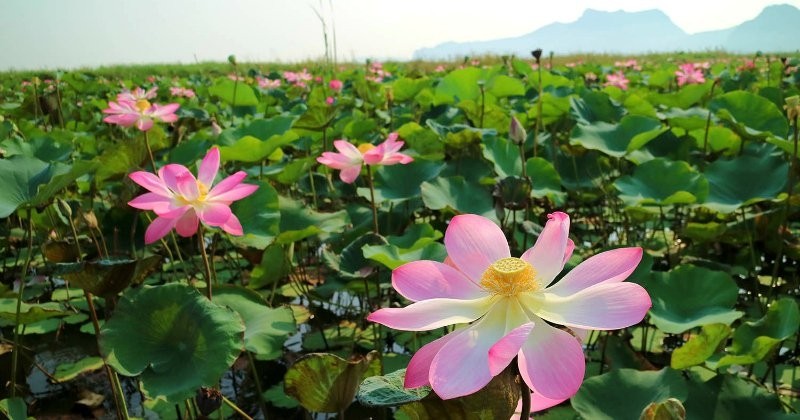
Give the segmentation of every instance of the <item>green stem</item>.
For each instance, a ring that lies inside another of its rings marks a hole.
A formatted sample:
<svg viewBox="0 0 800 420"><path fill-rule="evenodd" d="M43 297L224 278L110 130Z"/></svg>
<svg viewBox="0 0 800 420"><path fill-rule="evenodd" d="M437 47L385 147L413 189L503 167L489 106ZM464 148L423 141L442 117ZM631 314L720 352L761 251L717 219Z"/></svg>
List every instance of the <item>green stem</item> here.
<svg viewBox="0 0 800 420"><path fill-rule="evenodd" d="M371 206L372 213L373 219L373 230L376 235L380 235L379 230L377 209L374 190L372 170L370 165L366 165L367 169L367 179L370 192Z"/></svg>
<svg viewBox="0 0 800 420"><path fill-rule="evenodd" d="M27 274L30 268L33 250L33 242L32 211L29 206L26 210L26 215L28 226L28 240L27 253L20 279L20 284L16 306L14 334L14 344L12 356L11 377L11 396L13 399L16 395L16 376L18 365L19 353L21 349L20 339L21 341L20 320L21 304L23 299L24 289L26 282Z"/></svg>
<svg viewBox="0 0 800 420"><path fill-rule="evenodd" d="M794 117L794 127L793 140L794 146L792 160L789 166L787 177L787 197L783 208L780 226L785 225L791 206L791 198L794 180L794 176L798 154L798 144L800 129L798 126L798 117ZM781 262L784 252L784 240L780 238L773 268L771 275L771 285L767 302L772 301L776 287L778 274Z"/></svg>
<svg viewBox="0 0 800 420"><path fill-rule="evenodd" d="M245 351L248 357L248 361L251 368L251 372L258 395L258 403L263 415L265 419L268 418L268 412L265 404L263 398L263 390L261 382L259 378L254 359L250 351Z"/></svg>
<svg viewBox="0 0 800 420"><path fill-rule="evenodd" d="M248 414L241 410L238 406L223 395L222 398L224 403L228 405L231 408L238 414L247 420L254 420Z"/></svg>
<svg viewBox="0 0 800 420"><path fill-rule="evenodd" d="M109 382L111 385L118 418L124 419L128 419L128 415L125 397L120 384L119 379L115 371L109 366L103 357L103 362ZM101 354L99 345L100 329L99 322L91 293L85 290L84 291L84 295L86 299L95 333L95 339L99 354Z"/></svg>
<svg viewBox="0 0 800 420"><path fill-rule="evenodd" d="M537 114L535 126L533 136L533 152L534 158L538 156L537 150L538 146L538 133L541 127L543 107L542 77L541 64L537 65L538 77L538 86L537 109ZM539 61L537 58L537 64Z"/></svg>
<svg viewBox="0 0 800 420"><path fill-rule="evenodd" d="M529 419L531 412L531 392L524 380L520 376L519 380L521 396L521 406L520 419Z"/></svg>
<svg viewBox="0 0 800 420"><path fill-rule="evenodd" d="M199 245L204 265L207 287L206 294L209 300L212 300L212 274L208 256L205 249L204 236L204 228L202 224L199 227L198 233Z"/></svg>
<svg viewBox="0 0 800 420"><path fill-rule="evenodd" d="M149 140L148 132L144 130L144 136L146 147L149 157L151 165L152 165L153 173L157 174L157 167L155 162L153 153L150 145Z"/></svg>

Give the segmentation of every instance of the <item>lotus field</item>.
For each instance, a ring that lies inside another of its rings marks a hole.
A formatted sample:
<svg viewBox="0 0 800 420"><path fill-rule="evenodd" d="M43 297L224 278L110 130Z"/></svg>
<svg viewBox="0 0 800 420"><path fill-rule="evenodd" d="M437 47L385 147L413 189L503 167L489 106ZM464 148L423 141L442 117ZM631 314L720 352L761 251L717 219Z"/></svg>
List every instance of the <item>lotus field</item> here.
<svg viewBox="0 0 800 420"><path fill-rule="evenodd" d="M485 419L789 419L800 413L800 238L798 175L799 58L673 55L615 58L603 56L548 58L536 49L530 58L506 57L458 62L277 65L241 63L111 68L92 70L4 73L0 84L0 413L12 419L38 418Z"/></svg>

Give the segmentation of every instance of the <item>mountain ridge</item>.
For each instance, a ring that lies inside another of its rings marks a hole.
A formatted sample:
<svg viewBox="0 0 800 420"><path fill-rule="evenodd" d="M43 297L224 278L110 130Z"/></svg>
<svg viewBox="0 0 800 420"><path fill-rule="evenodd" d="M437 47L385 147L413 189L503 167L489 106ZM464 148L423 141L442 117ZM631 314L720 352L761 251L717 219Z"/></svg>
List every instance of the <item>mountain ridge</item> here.
<svg viewBox="0 0 800 420"><path fill-rule="evenodd" d="M485 54L504 54L527 55L533 48L542 47L562 54L577 53L611 53L630 54L654 52L719 50L738 53L767 52L788 52L797 50L800 37L800 26L793 22L800 22L800 9L788 4L766 6L756 17L729 28L689 34L679 27L661 10L655 9L633 12L586 9L576 21L567 23L555 22L523 35L483 41L459 42L450 41L431 47L418 49L413 54L414 59L440 59Z"/></svg>

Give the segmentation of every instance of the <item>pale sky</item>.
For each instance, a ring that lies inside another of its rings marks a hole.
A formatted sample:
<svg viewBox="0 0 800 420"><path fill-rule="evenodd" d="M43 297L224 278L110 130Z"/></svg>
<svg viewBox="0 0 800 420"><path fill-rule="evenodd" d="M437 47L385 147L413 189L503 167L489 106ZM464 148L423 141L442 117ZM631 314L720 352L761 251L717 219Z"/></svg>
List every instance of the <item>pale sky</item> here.
<svg viewBox="0 0 800 420"><path fill-rule="evenodd" d="M754 18L766 5L787 3L800 8L800 0L552 0L250 0L0 0L0 69L70 68L129 63L191 63L197 61L224 61L229 54L235 54L240 61L289 62L321 58L324 54L323 29L315 9L326 19L329 37L335 30L339 60L388 59L409 60L414 50L450 41L488 40L523 35L550 23L576 21L586 8L608 11L624 10L631 12L658 8L669 16L675 24L690 33L727 28Z"/></svg>

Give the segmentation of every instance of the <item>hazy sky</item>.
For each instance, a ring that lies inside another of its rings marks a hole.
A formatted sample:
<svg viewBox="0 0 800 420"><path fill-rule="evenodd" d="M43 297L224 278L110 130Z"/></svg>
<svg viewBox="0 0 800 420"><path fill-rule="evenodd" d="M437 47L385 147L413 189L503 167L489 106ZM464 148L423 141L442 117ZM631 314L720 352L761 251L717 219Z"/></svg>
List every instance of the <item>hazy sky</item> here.
<svg viewBox="0 0 800 420"><path fill-rule="evenodd" d="M335 29L339 60L373 58L409 59L415 49L450 41L472 41L518 36L550 23L575 21L587 7L607 11L661 9L680 27L689 33L726 28L754 18L766 5L788 3L800 8L800 0L555 0L548 1L518 0L0 0L0 69L65 68L123 63L222 61L231 53L241 61L276 61L291 62L322 57L324 53L323 29L315 9L326 19L329 37Z"/></svg>

